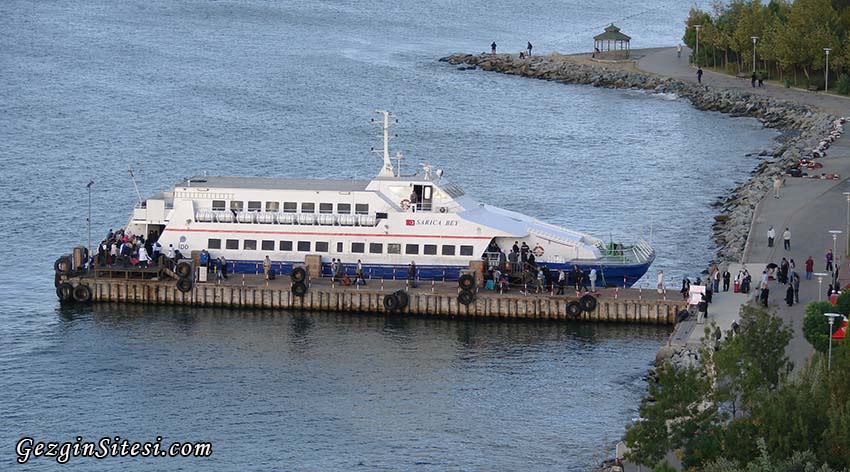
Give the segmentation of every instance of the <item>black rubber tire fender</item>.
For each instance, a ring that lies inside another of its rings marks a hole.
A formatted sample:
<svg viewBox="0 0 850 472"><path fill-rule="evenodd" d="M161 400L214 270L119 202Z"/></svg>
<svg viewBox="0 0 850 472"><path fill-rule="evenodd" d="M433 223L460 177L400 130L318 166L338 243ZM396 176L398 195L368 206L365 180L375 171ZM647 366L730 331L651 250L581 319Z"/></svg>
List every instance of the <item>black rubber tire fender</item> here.
<svg viewBox="0 0 850 472"><path fill-rule="evenodd" d="M457 299L458 303L467 306L473 303L475 296L471 291L463 290L458 294Z"/></svg>
<svg viewBox="0 0 850 472"><path fill-rule="evenodd" d="M409 297L408 293L403 290L399 290L394 294L398 300L398 309L401 310L405 309L409 304Z"/></svg>
<svg viewBox="0 0 850 472"><path fill-rule="evenodd" d="M290 275L293 282L304 282L306 278L306 270L302 267L294 267L291 271Z"/></svg>
<svg viewBox="0 0 850 472"><path fill-rule="evenodd" d="M191 291L193 286L192 280L187 278L182 278L177 281L177 289L182 292L186 293Z"/></svg>
<svg viewBox="0 0 850 472"><path fill-rule="evenodd" d="M180 261L177 265L174 272L178 274L182 278L186 278L192 276L192 267L190 263L184 261Z"/></svg>
<svg viewBox="0 0 850 472"><path fill-rule="evenodd" d="M292 294L298 297L304 297L307 292L307 286L303 282L299 281L293 283L291 287Z"/></svg>
<svg viewBox="0 0 850 472"><path fill-rule="evenodd" d="M573 318L579 318L583 312L582 307L580 302L576 301L569 301L566 306L566 311L567 315Z"/></svg>
<svg viewBox="0 0 850 472"><path fill-rule="evenodd" d="M56 292L57 296L61 302L68 302L73 300L74 290L73 285L67 282L63 282L56 288Z"/></svg>
<svg viewBox="0 0 850 472"><path fill-rule="evenodd" d="M459 287L464 290L469 290L475 287L475 279L473 275L469 274L464 274L459 277L458 282Z"/></svg>
<svg viewBox="0 0 850 472"><path fill-rule="evenodd" d="M73 298L76 302L83 303L87 303L91 301L92 297L92 292L89 286L85 284L78 284L73 290Z"/></svg>
<svg viewBox="0 0 850 472"><path fill-rule="evenodd" d="M70 259L66 256L62 256L57 259L54 264L54 270L58 273L64 275L69 275L72 270L72 264Z"/></svg>
<svg viewBox="0 0 850 472"><path fill-rule="evenodd" d="M585 294L580 298L579 302L583 311L586 312L593 312L597 307L597 300L594 296L589 294Z"/></svg>
<svg viewBox="0 0 850 472"><path fill-rule="evenodd" d="M398 309L400 301L395 294L389 294L384 297L383 302L384 309L388 312L392 312Z"/></svg>
<svg viewBox="0 0 850 472"><path fill-rule="evenodd" d="M676 315L676 322L678 323L687 320L690 315L690 314L689 310L683 309Z"/></svg>

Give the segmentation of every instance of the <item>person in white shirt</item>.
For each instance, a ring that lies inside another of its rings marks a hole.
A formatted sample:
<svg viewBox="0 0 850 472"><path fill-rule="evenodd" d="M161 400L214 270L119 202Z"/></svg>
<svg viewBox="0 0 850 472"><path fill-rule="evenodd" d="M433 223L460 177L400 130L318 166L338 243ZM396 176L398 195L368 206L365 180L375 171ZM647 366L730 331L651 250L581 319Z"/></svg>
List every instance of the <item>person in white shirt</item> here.
<svg viewBox="0 0 850 472"><path fill-rule="evenodd" d="M770 226L767 232L768 243L768 247L773 247L775 236L775 232L774 227Z"/></svg>
<svg viewBox="0 0 850 472"><path fill-rule="evenodd" d="M597 273L595 268L592 268L589 274L589 278L591 286L591 292L594 293L596 292L596 285L595 285L597 277Z"/></svg>
<svg viewBox="0 0 850 472"><path fill-rule="evenodd" d="M146 268L150 260L150 258L144 245L142 245L139 249L139 256L138 254L139 266L142 268Z"/></svg>
<svg viewBox="0 0 850 472"><path fill-rule="evenodd" d="M790 228L787 228L786 229L783 233L783 237L784 247L785 250L790 250L791 238Z"/></svg>

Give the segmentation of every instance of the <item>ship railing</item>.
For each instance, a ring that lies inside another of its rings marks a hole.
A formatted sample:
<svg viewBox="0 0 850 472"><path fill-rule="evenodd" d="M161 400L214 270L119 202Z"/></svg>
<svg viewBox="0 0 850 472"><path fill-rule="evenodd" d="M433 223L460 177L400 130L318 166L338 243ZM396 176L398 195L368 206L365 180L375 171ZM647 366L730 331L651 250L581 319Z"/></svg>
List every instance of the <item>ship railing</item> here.
<svg viewBox="0 0 850 472"><path fill-rule="evenodd" d="M622 263L634 263L641 264L650 261L654 256L654 251L646 240L639 239L630 246L619 244L615 244L613 246L607 246L601 243L597 246L603 254L603 258L608 261L616 261Z"/></svg>

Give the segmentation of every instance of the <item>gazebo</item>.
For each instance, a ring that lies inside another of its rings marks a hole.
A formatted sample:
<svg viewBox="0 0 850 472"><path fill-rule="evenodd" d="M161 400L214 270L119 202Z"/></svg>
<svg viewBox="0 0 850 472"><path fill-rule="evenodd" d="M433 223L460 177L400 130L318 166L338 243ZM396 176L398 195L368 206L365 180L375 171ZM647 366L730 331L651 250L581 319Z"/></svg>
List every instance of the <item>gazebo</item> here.
<svg viewBox="0 0 850 472"><path fill-rule="evenodd" d="M605 28L604 32L594 37L594 58L624 59L629 57L630 45L630 37L620 31L620 29L612 23Z"/></svg>

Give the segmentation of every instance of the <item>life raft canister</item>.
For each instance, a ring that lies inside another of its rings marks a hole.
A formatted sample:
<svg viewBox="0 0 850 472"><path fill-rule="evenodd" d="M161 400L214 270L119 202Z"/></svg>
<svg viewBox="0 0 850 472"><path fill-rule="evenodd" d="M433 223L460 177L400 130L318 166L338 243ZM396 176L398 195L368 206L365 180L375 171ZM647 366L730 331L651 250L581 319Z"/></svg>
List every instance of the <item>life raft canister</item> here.
<svg viewBox="0 0 850 472"><path fill-rule="evenodd" d="M536 258L543 256L544 252L545 252L543 247L539 245L536 245L532 250L532 252Z"/></svg>
<svg viewBox="0 0 850 472"><path fill-rule="evenodd" d="M410 207L410 203L411 203L409 199L404 199L400 201L400 205L402 210L408 210Z"/></svg>

